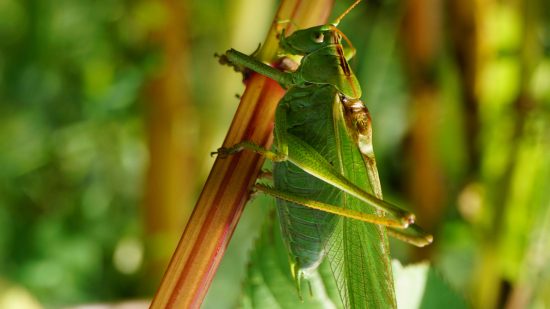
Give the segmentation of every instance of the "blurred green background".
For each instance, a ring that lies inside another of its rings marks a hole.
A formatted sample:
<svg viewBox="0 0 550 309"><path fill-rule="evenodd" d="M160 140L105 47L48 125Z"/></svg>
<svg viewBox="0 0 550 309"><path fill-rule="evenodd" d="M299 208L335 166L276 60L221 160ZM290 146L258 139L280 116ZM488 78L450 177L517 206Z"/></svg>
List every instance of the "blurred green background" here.
<svg viewBox="0 0 550 309"><path fill-rule="evenodd" d="M220 146L243 88L239 75L217 64L213 54L232 47L250 54L264 38L278 1L222 0L201 1L149 0L132 1L0 0L0 308L12 308L14 304L24 304L30 308L71 306L88 303L111 303L152 297L213 161L208 153ZM544 308L550 306L550 191L550 3L546 0L456 0L440 1L371 0L356 7L339 26L359 50L352 64L363 86L364 98L373 116L375 149L386 199L414 209L420 224L435 235L435 244L420 250L395 242L393 255L404 263L426 260L475 308ZM247 208L203 307L208 308L232 307L236 302L253 240L272 201L260 197ZM335 16L352 2L336 1Z"/></svg>

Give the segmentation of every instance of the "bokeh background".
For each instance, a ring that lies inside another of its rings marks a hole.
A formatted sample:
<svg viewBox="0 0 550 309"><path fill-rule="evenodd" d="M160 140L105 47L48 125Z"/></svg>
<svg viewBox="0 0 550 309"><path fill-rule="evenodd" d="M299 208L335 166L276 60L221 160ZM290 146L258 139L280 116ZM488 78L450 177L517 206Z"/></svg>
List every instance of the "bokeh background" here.
<svg viewBox="0 0 550 309"><path fill-rule="evenodd" d="M268 29L278 1L235 0L231 1L140 0L136 1L0 0L0 309L24 304L25 308L54 308L94 303L116 303L140 299L143 307L154 293L213 161L209 153L220 146L242 91L241 76L218 64L213 55L232 47L251 54L257 47ZM550 3L546 0L370 0L360 5L339 25L358 49L353 63L374 121L375 149L386 199L414 209L420 224L435 235L435 244L422 250L398 243L393 244L393 255L404 263L427 260L447 282L475 308L544 308L550 306L550 155ZM253 242L274 201L260 196L246 209L204 305L208 308L232 308L237 302ZM336 16L352 1L336 1Z"/></svg>

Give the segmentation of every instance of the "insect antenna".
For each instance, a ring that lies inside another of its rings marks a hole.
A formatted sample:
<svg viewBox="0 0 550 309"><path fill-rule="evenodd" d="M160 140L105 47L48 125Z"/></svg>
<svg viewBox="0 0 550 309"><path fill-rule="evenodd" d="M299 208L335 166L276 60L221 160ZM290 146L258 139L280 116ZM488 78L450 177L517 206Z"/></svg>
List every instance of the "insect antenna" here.
<svg viewBox="0 0 550 309"><path fill-rule="evenodd" d="M354 3L347 9L338 17L337 18L332 24L332 25L337 26L340 22L355 6L359 4L362 0L356 0L355 3Z"/></svg>
<svg viewBox="0 0 550 309"><path fill-rule="evenodd" d="M340 30L334 26L333 30L337 32L338 32L339 35L343 38L346 43L347 43L348 47L354 48L351 42L345 34Z"/></svg>

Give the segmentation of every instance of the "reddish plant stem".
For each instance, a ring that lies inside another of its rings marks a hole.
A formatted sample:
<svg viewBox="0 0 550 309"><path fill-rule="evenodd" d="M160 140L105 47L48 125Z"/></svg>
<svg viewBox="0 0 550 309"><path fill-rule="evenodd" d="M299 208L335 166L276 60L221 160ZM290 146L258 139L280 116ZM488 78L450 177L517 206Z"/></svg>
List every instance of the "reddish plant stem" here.
<svg viewBox="0 0 550 309"><path fill-rule="evenodd" d="M264 160L258 155L245 151L224 159L217 158L189 221L151 305L151 308L197 308L201 305L249 196L251 187L254 183ZM247 83L247 87L223 145L229 147L243 140L249 140L268 148L271 143L274 112L278 102L284 94L284 90L275 82L261 75L252 74ZM333 0L283 0L279 7L273 25L259 54L261 60L271 62L275 59L278 46L277 34L282 27L280 21L291 21L285 24L286 33L290 33L296 25L307 27L324 23L332 8Z"/></svg>

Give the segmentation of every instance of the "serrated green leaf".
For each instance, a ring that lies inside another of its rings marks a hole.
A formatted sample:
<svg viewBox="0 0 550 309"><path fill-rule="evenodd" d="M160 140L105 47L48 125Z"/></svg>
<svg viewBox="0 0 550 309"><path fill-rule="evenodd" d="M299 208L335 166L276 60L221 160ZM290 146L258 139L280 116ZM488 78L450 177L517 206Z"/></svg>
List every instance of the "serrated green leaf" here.
<svg viewBox="0 0 550 309"><path fill-rule="evenodd" d="M342 306L334 279L328 263L322 263L317 272L308 281L303 283L302 290L302 300L300 300L295 282L291 275L287 251L283 243L279 226L272 218L265 225L252 253L246 279L243 286L243 293L239 307L249 309L258 308L290 308L294 309L325 308L338 308Z"/></svg>

